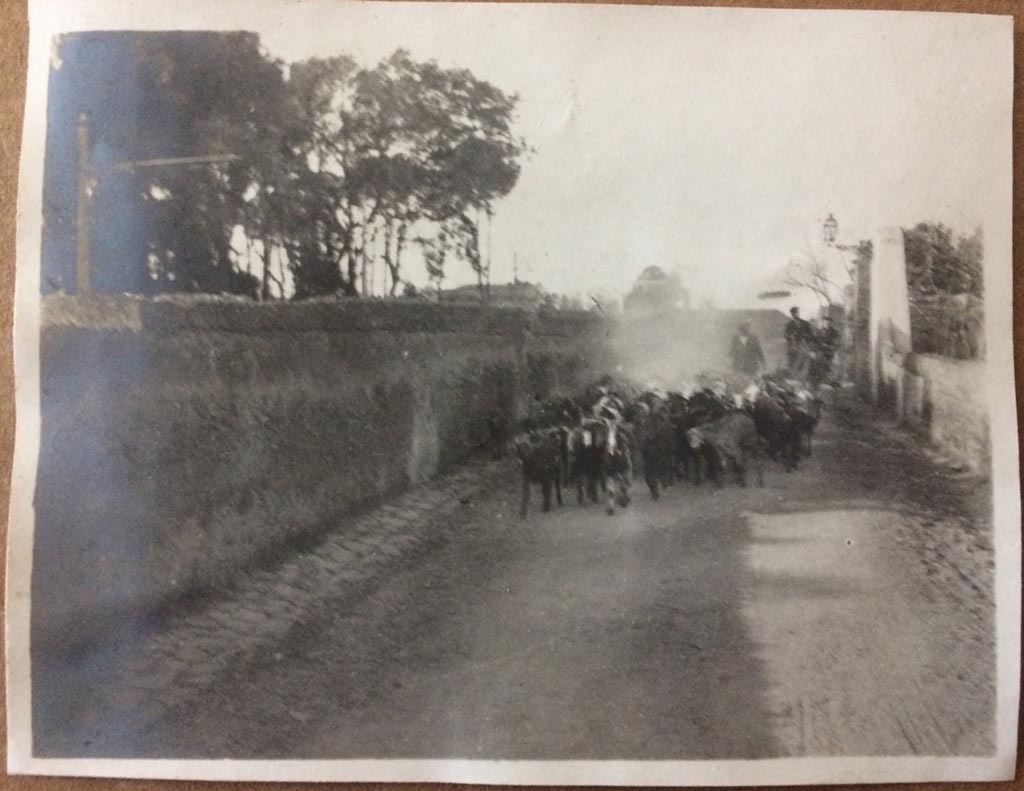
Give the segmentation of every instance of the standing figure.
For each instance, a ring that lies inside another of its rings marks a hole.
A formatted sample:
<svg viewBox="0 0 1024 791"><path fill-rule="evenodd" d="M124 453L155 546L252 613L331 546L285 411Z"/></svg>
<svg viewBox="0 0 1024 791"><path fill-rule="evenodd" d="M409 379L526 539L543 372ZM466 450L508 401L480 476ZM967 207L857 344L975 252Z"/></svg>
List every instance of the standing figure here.
<svg viewBox="0 0 1024 791"><path fill-rule="evenodd" d="M794 306L790 311L791 318L785 327L785 338L787 346L787 367L791 376L802 380L806 375L811 353L811 346L813 342L813 332L809 322L800 317L799 308Z"/></svg>
<svg viewBox="0 0 1024 791"><path fill-rule="evenodd" d="M634 439L625 425L619 422L608 421L604 442L604 487L607 499L606 512L614 516L616 504L623 509L631 503L630 489L632 482L632 454Z"/></svg>
<svg viewBox="0 0 1024 791"><path fill-rule="evenodd" d="M817 355L816 359L817 369L813 378L817 384L828 381L832 374L836 355L840 342L840 334L828 315L822 318L822 324L816 336Z"/></svg>
<svg viewBox="0 0 1024 791"><path fill-rule="evenodd" d="M733 369L737 372L752 378L756 377L760 371L766 367L766 361L759 339L751 333L751 326L749 322L745 322L739 325L738 333L733 337L730 352Z"/></svg>

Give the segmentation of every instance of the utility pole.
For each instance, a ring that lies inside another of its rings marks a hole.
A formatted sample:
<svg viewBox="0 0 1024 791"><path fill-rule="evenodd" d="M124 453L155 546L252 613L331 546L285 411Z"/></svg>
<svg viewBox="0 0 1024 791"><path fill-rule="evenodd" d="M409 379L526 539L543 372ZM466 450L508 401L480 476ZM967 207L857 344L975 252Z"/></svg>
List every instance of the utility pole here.
<svg viewBox="0 0 1024 791"><path fill-rule="evenodd" d="M493 213L489 205L486 214L488 220L487 251L486 282L486 295L489 302L491 295L491 276L493 259L492 254L493 249L492 244Z"/></svg>
<svg viewBox="0 0 1024 791"><path fill-rule="evenodd" d="M90 149L88 117L83 113L78 116L77 127L77 143L78 151L77 174L76 241L76 291L80 296L92 293L91 225L92 171L90 163Z"/></svg>

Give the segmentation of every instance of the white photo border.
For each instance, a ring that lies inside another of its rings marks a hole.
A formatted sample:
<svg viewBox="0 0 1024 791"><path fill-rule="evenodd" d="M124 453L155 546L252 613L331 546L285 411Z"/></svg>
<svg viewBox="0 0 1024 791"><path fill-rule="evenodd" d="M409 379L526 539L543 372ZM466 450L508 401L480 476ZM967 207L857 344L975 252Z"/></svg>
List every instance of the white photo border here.
<svg viewBox="0 0 1024 791"><path fill-rule="evenodd" d="M17 422L9 520L6 595L8 772L17 774L134 778L272 781L450 782L520 785L712 786L1004 780L1014 777L1020 673L1021 514L1012 325L1012 151L1013 17L987 15L982 24L992 37L993 98L1004 111L1005 126L986 166L992 188L987 205L978 209L985 218L985 261L988 394L991 411L992 478L997 628L997 749L992 757L851 757L705 761L321 760L160 760L36 758L32 753L29 612L34 516L33 502L40 437L40 264L43 170L51 41L60 33L90 30L242 30L254 15L276 15L282 22L313 19L320 14L376 4L371 2L232 0L168 4L145 0L31 0L27 91L19 185L14 340ZM839 25L846 14L907 14L928 12L652 7L594 5L586 13L609 15L636 13L708 13L732 15L834 14ZM566 4L536 5L536 12L557 16ZM420 7L430 3L396 3Z"/></svg>

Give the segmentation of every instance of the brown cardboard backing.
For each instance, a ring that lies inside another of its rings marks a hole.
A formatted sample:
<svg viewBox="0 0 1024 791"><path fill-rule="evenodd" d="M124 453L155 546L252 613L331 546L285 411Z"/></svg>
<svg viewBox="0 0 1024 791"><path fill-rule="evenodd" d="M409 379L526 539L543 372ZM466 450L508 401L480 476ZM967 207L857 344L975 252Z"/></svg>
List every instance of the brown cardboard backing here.
<svg viewBox="0 0 1024 791"><path fill-rule="evenodd" d="M17 180L28 47L27 0L0 0L0 451L0 544L6 546L7 510L15 425L11 335L15 261L15 231ZM913 0L909 2L858 0L690 0L683 2L668 1L648 4L734 7L811 8L912 10L1003 14L1015 16L1014 49L1014 262L1024 253L1024 218L1021 211L1020 191L1024 178L1024 138L1017 133L1021 124L1021 86L1024 75L1024 38L1020 23L1023 5L1013 0ZM150 789L213 791L231 789L235 791L261 784L217 782L48 778L0 775L0 791L138 791ZM1017 779L1011 783L914 784L871 787L879 789L1024 789L1024 781L1021 777L1021 751L1018 747ZM1024 321L1014 319L1014 339L1017 391L1024 385ZM343 786L359 791L381 788L384 784L319 784L285 783L262 787L290 791L301 788L328 788ZM1014 265L1014 313L1017 317L1024 308L1024 279ZM0 720L0 766L6 763L5 718ZM474 787L408 784L404 787L456 791ZM1024 430L1018 405L1018 424ZM852 786L834 786L841 790Z"/></svg>

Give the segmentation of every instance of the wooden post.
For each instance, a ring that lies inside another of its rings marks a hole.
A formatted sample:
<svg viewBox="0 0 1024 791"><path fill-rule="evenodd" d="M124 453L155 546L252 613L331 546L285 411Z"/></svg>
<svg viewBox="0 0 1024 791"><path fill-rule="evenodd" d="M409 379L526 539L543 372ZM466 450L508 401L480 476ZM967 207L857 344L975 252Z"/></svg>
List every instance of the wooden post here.
<svg viewBox="0 0 1024 791"><path fill-rule="evenodd" d="M76 259L76 292L80 295L92 294L91 230L92 174L90 158L88 117L83 113L78 116L77 129L78 163L77 168Z"/></svg>

